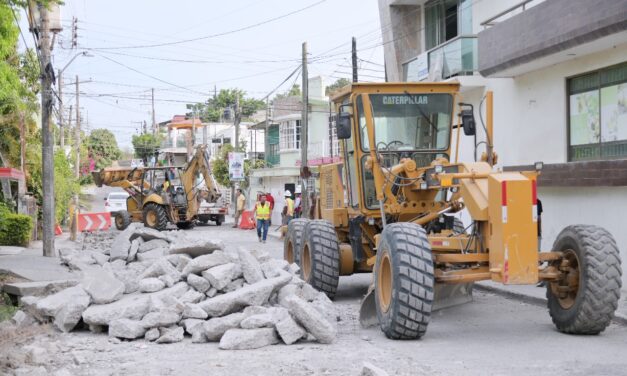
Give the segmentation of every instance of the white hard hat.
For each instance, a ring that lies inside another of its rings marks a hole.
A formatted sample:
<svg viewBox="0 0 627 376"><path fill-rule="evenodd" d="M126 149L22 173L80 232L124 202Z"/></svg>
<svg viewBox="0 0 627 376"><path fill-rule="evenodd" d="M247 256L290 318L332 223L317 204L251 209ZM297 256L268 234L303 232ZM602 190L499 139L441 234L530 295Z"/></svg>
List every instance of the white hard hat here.
<svg viewBox="0 0 627 376"><path fill-rule="evenodd" d="M287 196L285 197L290 196L291 198L292 193L288 190L286 190L284 194L284 196Z"/></svg>

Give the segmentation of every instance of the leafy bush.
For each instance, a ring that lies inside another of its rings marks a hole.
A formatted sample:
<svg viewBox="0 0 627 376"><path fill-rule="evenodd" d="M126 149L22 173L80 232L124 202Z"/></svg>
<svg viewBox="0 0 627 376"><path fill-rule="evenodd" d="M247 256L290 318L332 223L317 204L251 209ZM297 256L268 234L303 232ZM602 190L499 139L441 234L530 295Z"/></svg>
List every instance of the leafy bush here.
<svg viewBox="0 0 627 376"><path fill-rule="evenodd" d="M12 213L4 204L0 204L0 245L7 245L24 246L28 245L33 227L32 219L26 215Z"/></svg>

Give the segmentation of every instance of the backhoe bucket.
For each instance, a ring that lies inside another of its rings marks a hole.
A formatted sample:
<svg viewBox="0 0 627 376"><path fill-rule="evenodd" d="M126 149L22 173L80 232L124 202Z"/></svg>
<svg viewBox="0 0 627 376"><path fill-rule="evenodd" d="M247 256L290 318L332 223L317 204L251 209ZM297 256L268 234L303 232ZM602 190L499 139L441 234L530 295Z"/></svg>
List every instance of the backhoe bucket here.
<svg viewBox="0 0 627 376"><path fill-rule="evenodd" d="M463 284L435 284L434 304L431 312L467 303L472 302L472 293L473 283L467 283ZM365 328L375 326L379 323L378 322L374 291L374 285L371 285L361 303L359 317L361 326Z"/></svg>

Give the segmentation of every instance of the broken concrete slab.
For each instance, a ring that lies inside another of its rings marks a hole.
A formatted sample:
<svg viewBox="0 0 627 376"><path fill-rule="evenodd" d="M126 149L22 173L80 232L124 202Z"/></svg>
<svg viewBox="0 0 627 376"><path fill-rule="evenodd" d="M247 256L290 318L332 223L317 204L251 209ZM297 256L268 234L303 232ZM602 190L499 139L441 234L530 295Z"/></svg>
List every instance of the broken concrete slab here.
<svg viewBox="0 0 627 376"><path fill-rule="evenodd" d="M146 278L139 281L139 291L144 293L148 293L155 292L162 290L165 288L165 283L161 280L158 278L150 277L152 278Z"/></svg>
<svg viewBox="0 0 627 376"><path fill-rule="evenodd" d="M196 331L199 330L204 331L203 327L202 329L202 324L205 323L205 320L201 319L192 318L189 318L181 320L180 324L184 327L186 332L191 335Z"/></svg>
<svg viewBox="0 0 627 376"><path fill-rule="evenodd" d="M64 332L70 332L78 323L81 319L83 313L88 307L90 303L90 296L86 293L77 293L72 300L66 303L54 316L54 326Z"/></svg>
<svg viewBox="0 0 627 376"><path fill-rule="evenodd" d="M266 313L263 314L253 315L244 319L240 324L240 327L244 329L268 328L274 327L275 323L271 314Z"/></svg>
<svg viewBox="0 0 627 376"><path fill-rule="evenodd" d="M241 267L244 279L247 283L252 284L261 281L264 277L259 261L248 251L245 249L240 247L238 250L238 254Z"/></svg>
<svg viewBox="0 0 627 376"><path fill-rule="evenodd" d="M144 336L147 330L143 326L139 320L134 320L122 318L123 319L117 319L109 323L108 335L112 337L122 338L129 339L135 339Z"/></svg>
<svg viewBox="0 0 627 376"><path fill-rule="evenodd" d="M37 301L34 308L38 311L39 315L35 316L44 316L53 317L66 305L74 300L87 301L88 305L91 298L89 296L81 286L74 286L49 296ZM24 303L24 299L22 299L22 303Z"/></svg>
<svg viewBox="0 0 627 376"><path fill-rule="evenodd" d="M205 294L199 292L194 290L195 289L190 289L182 296L181 296L179 300L183 303L189 303L193 304L197 303L206 298Z"/></svg>
<svg viewBox="0 0 627 376"><path fill-rule="evenodd" d="M169 261L165 258L160 258L142 272L138 277L140 279L151 277L158 277L162 275L169 275L173 280L178 281L181 279L181 273L176 270Z"/></svg>
<svg viewBox="0 0 627 376"><path fill-rule="evenodd" d="M302 338L307 334L306 330L300 325L288 314L286 317L276 323L275 327L278 334L285 344L290 345Z"/></svg>
<svg viewBox="0 0 627 376"><path fill-rule="evenodd" d="M69 287L76 286L80 280L74 279L72 280L44 281L38 282L21 282L7 283L2 286L2 290L9 295L18 296L46 296L60 291Z"/></svg>
<svg viewBox="0 0 627 376"><path fill-rule="evenodd" d="M25 312L22 310L17 310L13 315L10 321L13 325L19 328L31 325L35 323L36 321L34 317L30 314Z"/></svg>
<svg viewBox="0 0 627 376"><path fill-rule="evenodd" d="M146 331L145 336L144 338L149 341L156 341L160 336L160 332L158 328L153 328Z"/></svg>
<svg viewBox="0 0 627 376"><path fill-rule="evenodd" d="M118 259L127 261L126 260L128 257L131 244L130 236L135 230L135 226L130 226L123 231L116 237L111 246L110 251L110 260L113 261Z"/></svg>
<svg viewBox="0 0 627 376"><path fill-rule="evenodd" d="M129 253L126 261L130 263L131 262L135 260L140 246L143 242L143 238L137 238L132 241L129 249Z"/></svg>
<svg viewBox="0 0 627 376"><path fill-rule="evenodd" d="M244 279L242 278L237 278L228 283L222 290L224 293L229 292L237 290L243 287L244 285Z"/></svg>
<svg viewBox="0 0 627 376"><path fill-rule="evenodd" d="M266 278L273 278L278 276L282 270L285 271L289 271L289 264L286 260L272 259L261 264L261 268Z"/></svg>
<svg viewBox="0 0 627 376"><path fill-rule="evenodd" d="M167 255L168 253L167 248L156 248L150 250L143 253L138 253L137 256L137 260L140 261L156 260L161 258Z"/></svg>
<svg viewBox="0 0 627 376"><path fill-rule="evenodd" d="M182 274L185 277L190 274L199 274L204 271L219 265L227 264L231 261L225 253L217 250L210 254L197 257L191 260L184 268Z"/></svg>
<svg viewBox="0 0 627 376"><path fill-rule="evenodd" d="M155 312L150 312L145 315L141 320L141 324L144 328L148 329L158 327L164 327L174 325L178 323L181 319L181 314L175 310L171 309L165 309Z"/></svg>
<svg viewBox="0 0 627 376"><path fill-rule="evenodd" d="M317 311L312 304L296 296L292 295L285 298L284 302L292 317L320 342L323 343L331 343L335 340L336 334L336 329L332 324L328 322L324 315Z"/></svg>
<svg viewBox="0 0 627 376"><path fill-rule="evenodd" d="M169 239L170 231L159 231L145 226L141 226L136 228L131 232L133 233L129 236L129 240L132 241L140 237L144 241L149 241L155 239L161 239L167 241Z"/></svg>
<svg viewBox="0 0 627 376"><path fill-rule="evenodd" d="M189 274L187 277L187 283L191 286L197 291L203 293L210 289L211 286L208 280L195 274Z"/></svg>
<svg viewBox="0 0 627 376"><path fill-rule="evenodd" d="M195 304L191 304L187 303L186 305L185 303L185 308L182 314L182 317L185 318L206 319L208 316L207 312L202 309L202 308Z"/></svg>
<svg viewBox="0 0 627 376"><path fill-rule="evenodd" d="M157 278L160 280L164 283L166 287L170 287L174 285L177 281L174 281L174 280L171 276L167 275L162 275Z"/></svg>
<svg viewBox="0 0 627 376"><path fill-rule="evenodd" d="M212 253L217 250L222 250L224 247L222 240L206 239L180 239L180 241L175 242L170 245L169 254L187 254L193 258Z"/></svg>
<svg viewBox="0 0 627 376"><path fill-rule="evenodd" d="M368 362L364 362L363 364L362 371L360 375L363 376L389 376L387 372L380 368L375 366L372 364Z"/></svg>
<svg viewBox="0 0 627 376"><path fill-rule="evenodd" d="M160 329L161 335L156 341L156 343L173 343L182 341L184 337L184 329L181 327L175 326L177 327L166 328Z"/></svg>
<svg viewBox="0 0 627 376"><path fill-rule="evenodd" d="M86 292L91 296L92 300L95 304L106 304L120 299L124 293L125 289L125 284L115 278L113 274L100 267L93 267L84 271L84 277L80 284Z"/></svg>
<svg viewBox="0 0 627 376"><path fill-rule="evenodd" d="M239 312L231 314L221 317L211 318L211 319L203 323L204 334L209 341L219 341L225 332L230 329L239 327L241 321L247 317L246 313Z"/></svg>
<svg viewBox="0 0 627 376"><path fill-rule="evenodd" d="M225 332L220 341L219 346L220 349L229 350L233 350L254 349L276 344L279 342L276 332L273 328L261 328L259 329L231 329Z"/></svg>
<svg viewBox="0 0 627 376"><path fill-rule="evenodd" d="M170 244L170 243L163 239L152 239L141 244L139 247L137 252L141 254L142 253L155 249L160 248L169 248Z"/></svg>
<svg viewBox="0 0 627 376"><path fill-rule="evenodd" d="M216 288L217 290L221 290L225 288L227 284L237 277L238 271L241 273L241 268L237 264L231 263L227 263L217 266L216 266L202 272L202 276L210 282L211 286Z"/></svg>

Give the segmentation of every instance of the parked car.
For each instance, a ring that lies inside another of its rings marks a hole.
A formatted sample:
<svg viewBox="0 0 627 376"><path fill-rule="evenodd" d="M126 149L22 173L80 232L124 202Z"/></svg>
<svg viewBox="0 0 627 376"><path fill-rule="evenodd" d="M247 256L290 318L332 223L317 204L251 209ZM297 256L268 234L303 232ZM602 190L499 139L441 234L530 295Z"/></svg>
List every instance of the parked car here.
<svg viewBox="0 0 627 376"><path fill-rule="evenodd" d="M129 196L128 192L120 191L115 191L109 193L105 200L105 210L113 215L120 211L126 211L127 209L126 201Z"/></svg>

